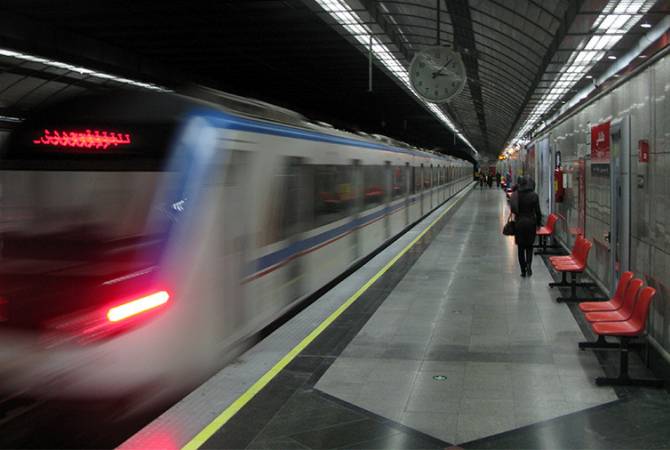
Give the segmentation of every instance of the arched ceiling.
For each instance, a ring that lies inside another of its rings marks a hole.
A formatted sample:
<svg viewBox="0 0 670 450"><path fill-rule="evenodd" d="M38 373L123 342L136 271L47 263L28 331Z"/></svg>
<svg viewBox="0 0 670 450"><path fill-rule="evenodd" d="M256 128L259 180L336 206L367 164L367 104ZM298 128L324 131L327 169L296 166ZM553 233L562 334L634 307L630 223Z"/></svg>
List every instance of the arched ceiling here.
<svg viewBox="0 0 670 450"><path fill-rule="evenodd" d="M606 71L609 61L600 59L568 84L564 79L567 68L592 37L607 33L598 21L617 7L639 8L607 52L620 55L635 45L646 30L634 25L639 22L658 23L670 13L669 0L255 0L223 1L201 0L158 2L147 0L120 0L113 2L30 0L1 0L0 5L0 127L46 101L80 91L106 89L113 86L144 88L163 87L176 90L189 81L279 104L340 127L388 135L418 145L445 149L452 153L470 154L468 143L486 157L495 157L511 139L532 129L531 125L556 110L562 100L589 82L584 76ZM401 71L405 70L416 50L438 43L453 46L464 56L468 78L466 88L446 105L424 105L390 69L375 59L370 86L367 48L329 11L329 7L352 14L365 30L386 49Z"/></svg>

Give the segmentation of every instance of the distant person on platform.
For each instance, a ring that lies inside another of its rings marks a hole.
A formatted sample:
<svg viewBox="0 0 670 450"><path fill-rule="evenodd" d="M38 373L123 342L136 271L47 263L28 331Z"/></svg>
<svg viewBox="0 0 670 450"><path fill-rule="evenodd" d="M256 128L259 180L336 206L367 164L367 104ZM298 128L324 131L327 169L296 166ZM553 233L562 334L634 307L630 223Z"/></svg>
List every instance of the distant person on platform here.
<svg viewBox="0 0 670 450"><path fill-rule="evenodd" d="M500 172L497 172L496 175L496 182L497 188L500 188L501 184L501 176Z"/></svg>
<svg viewBox="0 0 670 450"><path fill-rule="evenodd" d="M493 175L489 174L487 177L487 182L489 189L492 188L493 182Z"/></svg>
<svg viewBox="0 0 670 450"><path fill-rule="evenodd" d="M485 177L484 173L480 171L479 176L479 180L480 188L483 189L484 181L485 181Z"/></svg>
<svg viewBox="0 0 670 450"><path fill-rule="evenodd" d="M518 178L517 188L512 195L510 202L511 210L515 224L515 242L518 247L518 259L522 277L532 276L532 267L533 247L536 237L536 230L541 226L542 220L542 214L540 209L538 196L533 190L533 184L529 178L523 176Z"/></svg>

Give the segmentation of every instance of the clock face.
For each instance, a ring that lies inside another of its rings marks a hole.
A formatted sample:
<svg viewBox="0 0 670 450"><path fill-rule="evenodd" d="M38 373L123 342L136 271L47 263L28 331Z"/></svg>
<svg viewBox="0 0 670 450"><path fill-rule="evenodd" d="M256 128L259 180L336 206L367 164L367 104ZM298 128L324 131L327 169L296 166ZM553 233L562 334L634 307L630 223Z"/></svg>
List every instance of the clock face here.
<svg viewBox="0 0 670 450"><path fill-rule="evenodd" d="M436 103L445 102L459 93L464 87L466 80L466 72L460 54L447 47L430 47L419 52L415 55L410 65L410 80L415 92L427 101Z"/></svg>

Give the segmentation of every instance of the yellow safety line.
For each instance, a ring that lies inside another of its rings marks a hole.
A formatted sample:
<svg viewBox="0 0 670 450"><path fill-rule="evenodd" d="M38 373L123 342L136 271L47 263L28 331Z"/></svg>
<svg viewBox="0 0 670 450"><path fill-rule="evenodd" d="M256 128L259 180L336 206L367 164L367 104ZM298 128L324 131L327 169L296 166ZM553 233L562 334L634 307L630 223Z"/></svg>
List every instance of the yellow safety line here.
<svg viewBox="0 0 670 450"><path fill-rule="evenodd" d="M383 275L409 250L448 212L460 201L461 197L446 209L424 230L405 247L337 309L258 380L218 416L185 445L181 450L194 450L199 448L237 413L279 373L304 349L313 341L372 285Z"/></svg>

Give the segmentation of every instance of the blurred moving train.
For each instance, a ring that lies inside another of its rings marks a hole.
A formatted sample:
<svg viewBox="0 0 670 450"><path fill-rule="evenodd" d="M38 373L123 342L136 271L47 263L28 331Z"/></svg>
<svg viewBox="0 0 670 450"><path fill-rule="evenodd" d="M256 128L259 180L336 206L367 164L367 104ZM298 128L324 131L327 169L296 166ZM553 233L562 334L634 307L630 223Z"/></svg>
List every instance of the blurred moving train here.
<svg viewBox="0 0 670 450"><path fill-rule="evenodd" d="M156 398L192 385L220 367L233 348L421 218L471 182L471 163L414 149L389 139L352 134L307 121L298 114L256 101L221 94L214 103L170 94L122 92L69 99L38 111L11 134L0 156L2 245L0 267L0 389L57 398L101 398L132 395Z"/></svg>

